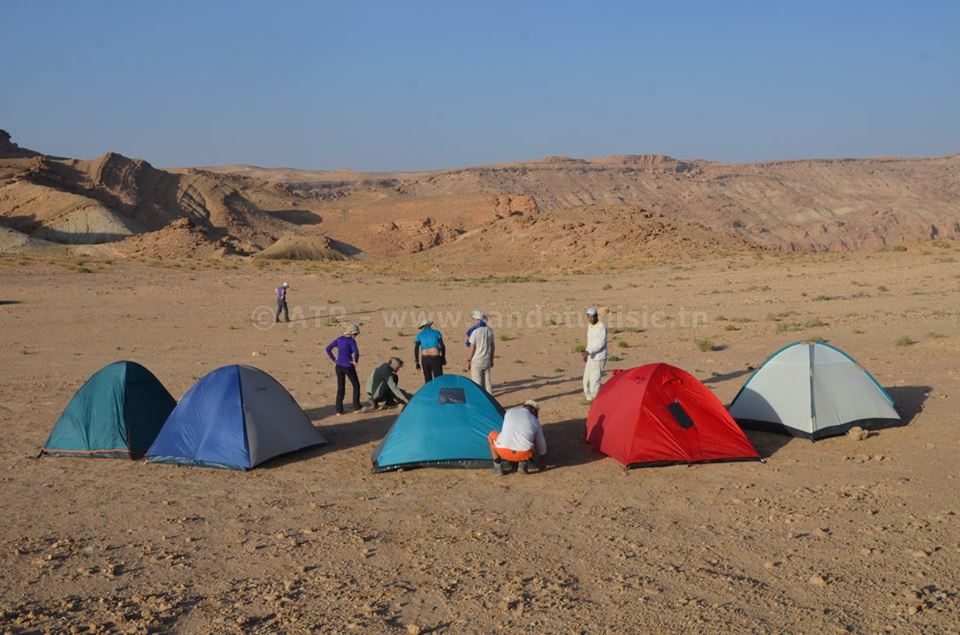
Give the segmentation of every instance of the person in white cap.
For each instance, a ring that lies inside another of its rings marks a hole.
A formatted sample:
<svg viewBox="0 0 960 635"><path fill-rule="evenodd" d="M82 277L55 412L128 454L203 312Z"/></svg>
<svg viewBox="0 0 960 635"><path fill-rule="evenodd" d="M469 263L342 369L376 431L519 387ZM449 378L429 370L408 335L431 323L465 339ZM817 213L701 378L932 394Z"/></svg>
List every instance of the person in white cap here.
<svg viewBox="0 0 960 635"><path fill-rule="evenodd" d="M586 401L591 403L595 398L602 383L602 374L607 358L607 328L599 319L598 310L594 307L589 307L587 311L588 322L586 347L582 355L585 365L583 377L583 390Z"/></svg>
<svg viewBox="0 0 960 635"><path fill-rule="evenodd" d="M434 320L424 319L419 326L419 332L415 339L414 350L415 365L418 370L422 369L425 384L435 378L443 375L443 368L446 363L445 346L441 333L433 328Z"/></svg>
<svg viewBox="0 0 960 635"><path fill-rule="evenodd" d="M277 295L277 311L275 317L275 324L280 321L281 312L284 314L286 322L290 322L287 301L287 294L289 287L289 283L285 282L276 289Z"/></svg>
<svg viewBox="0 0 960 635"><path fill-rule="evenodd" d="M468 355L467 368L473 381L492 394L491 370L494 366L495 348L495 343L493 331L486 323L486 317L481 310L473 310L470 317L476 321L468 332Z"/></svg>
<svg viewBox="0 0 960 635"><path fill-rule="evenodd" d="M540 406L535 400L528 400L521 406L508 409L505 414L501 432L493 431L488 435L494 474L504 475L504 462L516 465L518 471L525 474L534 471L540 471L546 467L547 446L539 416Z"/></svg>

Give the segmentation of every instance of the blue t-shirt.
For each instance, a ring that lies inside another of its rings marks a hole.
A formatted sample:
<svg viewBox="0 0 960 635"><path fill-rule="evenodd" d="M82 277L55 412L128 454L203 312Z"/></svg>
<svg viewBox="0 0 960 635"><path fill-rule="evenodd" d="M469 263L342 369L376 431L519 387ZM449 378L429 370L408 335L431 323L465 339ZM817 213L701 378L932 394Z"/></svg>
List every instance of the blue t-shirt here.
<svg viewBox="0 0 960 635"><path fill-rule="evenodd" d="M414 341L419 344L422 350L439 348L442 338L442 334L438 331L430 327L426 327L421 329Z"/></svg>

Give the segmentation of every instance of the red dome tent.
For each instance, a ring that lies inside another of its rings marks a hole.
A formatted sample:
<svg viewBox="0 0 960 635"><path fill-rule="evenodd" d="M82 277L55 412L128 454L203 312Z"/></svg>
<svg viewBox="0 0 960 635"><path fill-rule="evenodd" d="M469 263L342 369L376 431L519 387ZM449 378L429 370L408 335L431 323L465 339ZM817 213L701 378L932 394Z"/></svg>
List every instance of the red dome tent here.
<svg viewBox="0 0 960 635"><path fill-rule="evenodd" d="M623 371L615 371L611 379L604 384L590 409L586 427L586 439L594 447L630 468L646 466L719 461L761 460L756 451L716 396L696 378L680 369L661 362Z"/></svg>

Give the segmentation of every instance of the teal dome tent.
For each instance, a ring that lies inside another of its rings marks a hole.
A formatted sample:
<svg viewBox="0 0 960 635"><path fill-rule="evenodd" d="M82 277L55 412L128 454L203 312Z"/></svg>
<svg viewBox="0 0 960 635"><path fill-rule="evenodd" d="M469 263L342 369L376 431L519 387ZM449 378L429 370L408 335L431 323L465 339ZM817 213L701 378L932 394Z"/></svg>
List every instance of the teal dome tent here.
<svg viewBox="0 0 960 635"><path fill-rule="evenodd" d="M505 411L496 400L468 378L449 374L437 378L426 384L415 394L391 427L372 457L374 473L404 468L429 466L480 467L491 464L488 436L491 431L501 431Z"/></svg>
<svg viewBox="0 0 960 635"><path fill-rule="evenodd" d="M139 364L129 361L118 361L107 366L96 373L77 391L56 423L42 449L42 455L127 458L135 459L142 456L153 442L177 402L151 372Z"/></svg>

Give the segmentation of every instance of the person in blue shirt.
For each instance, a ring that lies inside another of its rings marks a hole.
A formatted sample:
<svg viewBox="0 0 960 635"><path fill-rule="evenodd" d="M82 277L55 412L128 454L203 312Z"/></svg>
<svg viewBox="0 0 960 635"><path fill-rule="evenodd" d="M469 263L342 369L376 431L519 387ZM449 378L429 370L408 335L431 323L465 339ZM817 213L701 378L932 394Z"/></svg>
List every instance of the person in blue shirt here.
<svg viewBox="0 0 960 635"><path fill-rule="evenodd" d="M353 406L354 410L361 410L360 395L360 387L356 367L359 360L359 349L355 338L360 334L359 325L351 324L344 329L344 334L331 342L325 349L329 358L335 365L337 382L336 405L336 414L340 415L344 414L345 383L348 378L351 383L352 387ZM336 348L337 356L332 352Z"/></svg>
<svg viewBox="0 0 960 635"><path fill-rule="evenodd" d="M433 320L424 319L419 326L420 331L415 339L414 350L414 357L417 369L422 370L425 383L444 374L443 367L446 363L444 342L441 333L433 327Z"/></svg>

